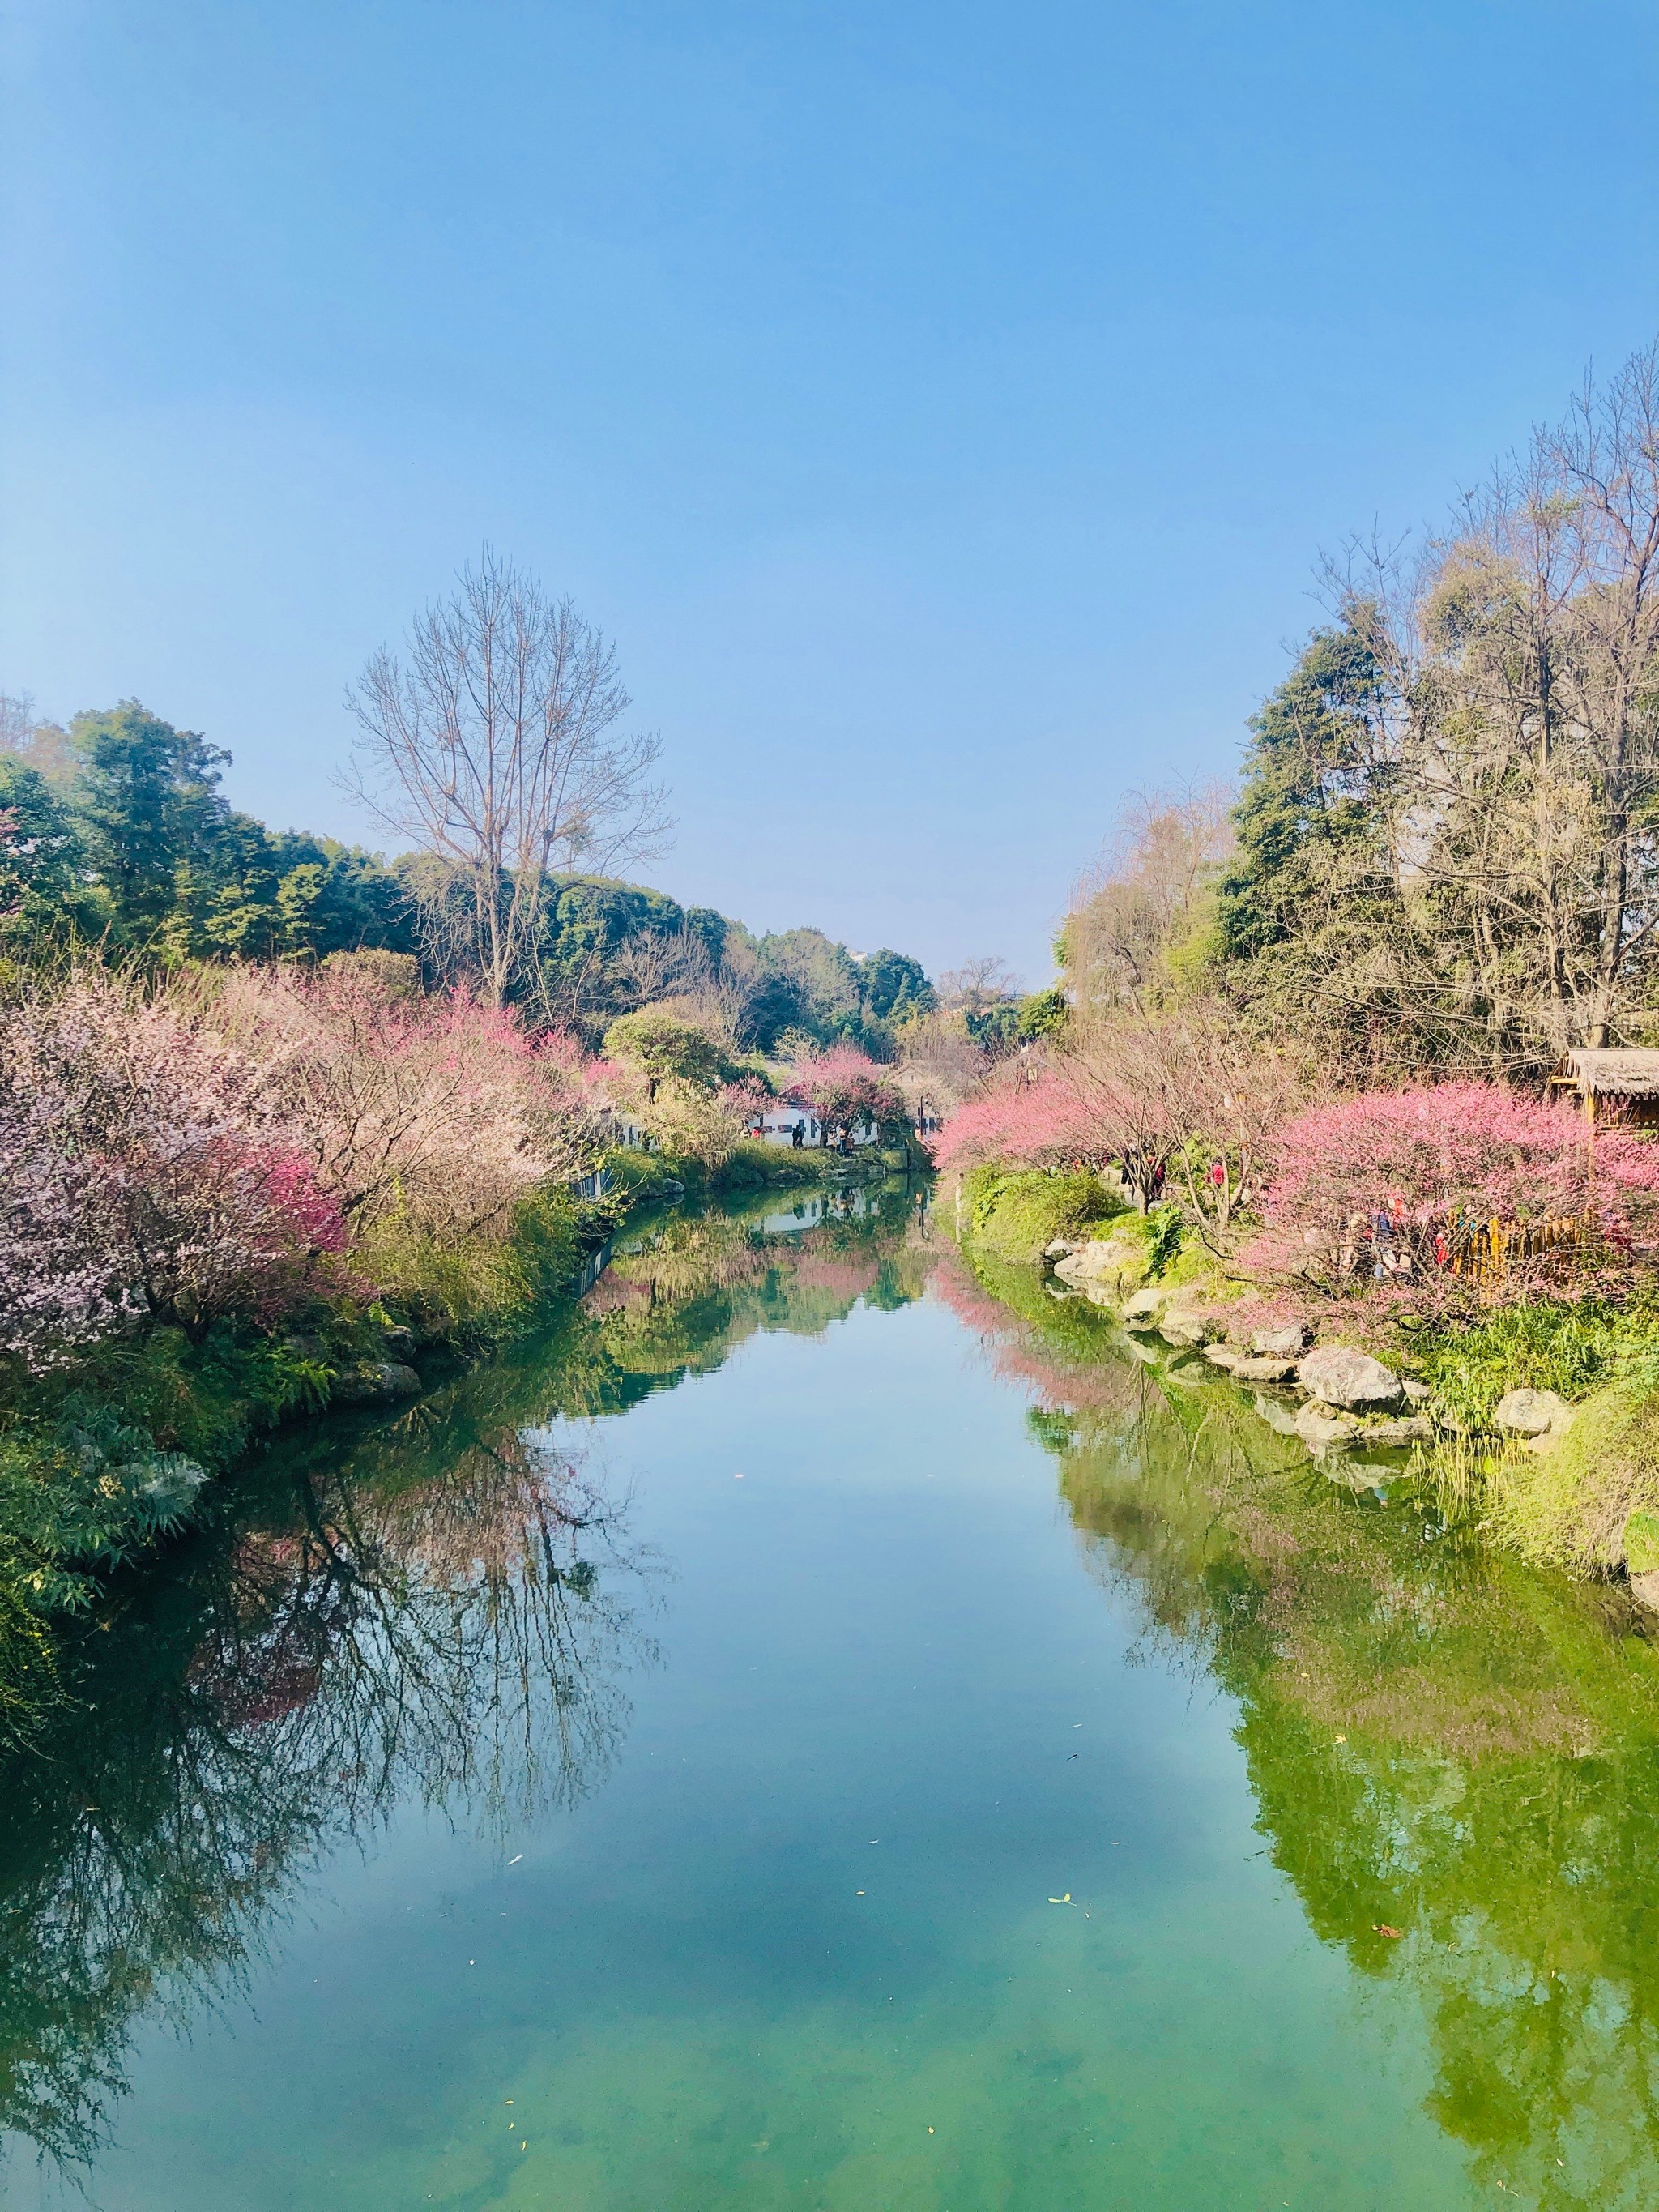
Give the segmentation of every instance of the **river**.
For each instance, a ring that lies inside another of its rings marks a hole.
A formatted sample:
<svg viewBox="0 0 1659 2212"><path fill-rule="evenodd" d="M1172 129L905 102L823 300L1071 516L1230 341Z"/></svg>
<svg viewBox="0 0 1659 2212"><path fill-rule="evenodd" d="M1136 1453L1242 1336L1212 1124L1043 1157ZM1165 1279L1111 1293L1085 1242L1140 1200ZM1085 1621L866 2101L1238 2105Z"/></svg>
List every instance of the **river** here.
<svg viewBox="0 0 1659 2212"><path fill-rule="evenodd" d="M70 1647L64 1711L5 1770L0 1820L0 2070L6 2204L137 2212L368 2212L558 2207L558 2212L1389 2212L1501 2203L1638 2209L1659 2199L1659 1650L1626 1604L1494 1562L1387 1483L1345 1489L1306 1468L1202 1362L1149 1370L1097 1315L1018 1276L987 1285L901 1184L843 1218L775 1199L744 1214L666 1219L624 1239L578 1312L395 1418L319 1424L264 1456L215 1526L118 1589Z"/></svg>

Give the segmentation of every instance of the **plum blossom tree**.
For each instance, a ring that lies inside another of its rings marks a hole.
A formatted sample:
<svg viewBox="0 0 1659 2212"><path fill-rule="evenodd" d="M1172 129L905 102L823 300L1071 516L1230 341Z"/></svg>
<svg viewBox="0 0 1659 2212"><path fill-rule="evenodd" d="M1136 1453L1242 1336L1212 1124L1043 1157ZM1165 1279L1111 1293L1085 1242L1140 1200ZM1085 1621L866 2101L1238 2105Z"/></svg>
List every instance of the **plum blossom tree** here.
<svg viewBox="0 0 1659 2212"><path fill-rule="evenodd" d="M811 1105L823 1121L849 1124L869 1122L884 1130L903 1125L908 1119L902 1096L890 1073L853 1046L839 1045L824 1053L797 1063L791 1091Z"/></svg>
<svg viewBox="0 0 1659 2212"><path fill-rule="evenodd" d="M24 1000L0 1021L0 1154L7 1171L0 1220L0 1346L41 1364L139 1315L176 1325L198 1341L220 1316L243 1311L273 1319L306 1293L319 1262L343 1248L343 1223L263 1097L257 1072L221 1039L190 1027L165 1004L94 971L54 998Z"/></svg>
<svg viewBox="0 0 1659 2212"><path fill-rule="evenodd" d="M1503 1242L1551 1267L1574 1252L1650 1253L1659 1247L1659 1149L1617 1126L1592 1128L1569 1108L1528 1099L1493 1083L1470 1081L1354 1096L1308 1110L1278 1133L1275 1170L1263 1200L1264 1229L1242 1255L1246 1265L1263 1273L1302 1279L1331 1292L1353 1289L1403 1268L1421 1279L1456 1263L1476 1235L1497 1222ZM1558 1245L1545 1240L1565 1225L1574 1233ZM1523 1287L1529 1273L1524 1263L1510 1279Z"/></svg>
<svg viewBox="0 0 1659 2212"><path fill-rule="evenodd" d="M375 969L349 961L326 963L315 974L243 968L210 974L197 985L196 1018L258 1064L263 1096L355 1234L395 1210L427 1233L468 1235L504 1227L514 1204L539 1180L582 1171L604 1147L599 1108L568 1039L556 1036L538 1046L509 1012L483 1005L462 990L436 1000L402 993Z"/></svg>

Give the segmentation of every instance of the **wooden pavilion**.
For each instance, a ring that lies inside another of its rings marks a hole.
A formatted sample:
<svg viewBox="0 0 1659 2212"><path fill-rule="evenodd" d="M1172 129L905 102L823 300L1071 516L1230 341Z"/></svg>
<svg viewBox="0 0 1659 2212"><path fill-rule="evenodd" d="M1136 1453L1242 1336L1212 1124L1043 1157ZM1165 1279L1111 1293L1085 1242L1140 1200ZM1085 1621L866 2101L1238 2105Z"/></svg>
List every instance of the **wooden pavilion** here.
<svg viewBox="0 0 1659 2212"><path fill-rule="evenodd" d="M1553 1096L1577 1097L1587 1117L1593 1123L1604 1113L1613 1112L1628 1127L1659 1133L1659 1049L1628 1048L1580 1048L1568 1052L1548 1078Z"/></svg>

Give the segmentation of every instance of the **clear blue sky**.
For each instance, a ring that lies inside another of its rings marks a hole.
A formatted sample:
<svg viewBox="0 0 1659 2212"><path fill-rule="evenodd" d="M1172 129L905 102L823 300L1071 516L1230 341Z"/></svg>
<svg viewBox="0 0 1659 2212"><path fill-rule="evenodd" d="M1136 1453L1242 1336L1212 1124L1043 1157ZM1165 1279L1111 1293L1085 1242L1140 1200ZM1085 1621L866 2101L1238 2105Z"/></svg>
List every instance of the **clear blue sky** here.
<svg viewBox="0 0 1659 2212"><path fill-rule="evenodd" d="M340 696L364 659L487 538L568 592L617 641L641 721L661 733L681 827L653 879L764 927L810 921L863 949L888 941L939 965L1000 950L1036 981L1054 920L1128 788L1230 768L1248 715L1310 621L1313 558L1351 528L1416 523L1563 398L1589 357L1609 365L1659 328L1659 11L1620 0L1302 0L1285 5L885 0L596 5L493 0L4 0L4 343L0 349L0 681L60 715L129 693L233 750L232 797L274 823L369 835L331 781L349 738Z"/></svg>

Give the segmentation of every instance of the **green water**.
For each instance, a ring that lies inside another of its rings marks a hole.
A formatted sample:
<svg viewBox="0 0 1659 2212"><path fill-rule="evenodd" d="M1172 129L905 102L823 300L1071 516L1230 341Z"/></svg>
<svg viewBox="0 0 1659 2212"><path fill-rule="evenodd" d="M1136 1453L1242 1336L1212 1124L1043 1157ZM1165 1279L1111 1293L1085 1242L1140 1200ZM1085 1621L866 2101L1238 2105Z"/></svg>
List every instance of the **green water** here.
<svg viewBox="0 0 1659 2212"><path fill-rule="evenodd" d="M1083 2212L1083 2208L1651 2207L1659 2197L1659 1663L1629 1608L1473 1555L1401 1496L1352 1494L1310 1474L1212 1373L1139 1366L1094 1316L1012 1275L994 1303L897 1188L860 1217L792 1228L787 1209L665 1226L620 1254L578 1316L390 1422L296 1437L257 1471L222 1524L121 1592L69 1655L70 1706L0 1796L0 2062L9 2207L90 2202L109 2212L378 2212L426 2205L589 2212Z"/></svg>

